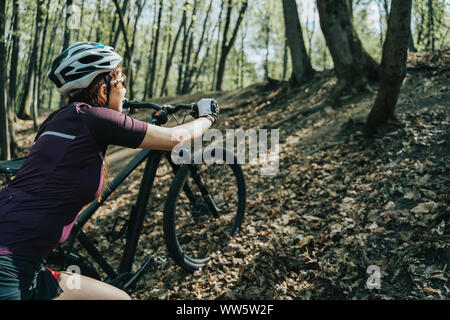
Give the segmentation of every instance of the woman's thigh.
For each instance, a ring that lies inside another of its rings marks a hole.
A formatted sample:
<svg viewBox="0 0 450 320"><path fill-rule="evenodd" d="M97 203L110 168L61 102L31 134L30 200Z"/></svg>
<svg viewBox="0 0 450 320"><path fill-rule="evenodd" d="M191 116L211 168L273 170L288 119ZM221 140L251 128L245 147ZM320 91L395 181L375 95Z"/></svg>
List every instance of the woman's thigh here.
<svg viewBox="0 0 450 320"><path fill-rule="evenodd" d="M59 284L64 291L62 294L55 298L55 300L131 300L130 296L125 292L113 286L95 279L69 272L60 272L58 280Z"/></svg>

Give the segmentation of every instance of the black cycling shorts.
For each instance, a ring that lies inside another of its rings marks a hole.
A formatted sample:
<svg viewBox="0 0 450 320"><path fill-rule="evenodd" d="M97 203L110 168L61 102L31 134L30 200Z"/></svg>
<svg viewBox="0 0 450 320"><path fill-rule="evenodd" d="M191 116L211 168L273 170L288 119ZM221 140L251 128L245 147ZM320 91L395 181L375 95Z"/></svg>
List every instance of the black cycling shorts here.
<svg viewBox="0 0 450 320"><path fill-rule="evenodd" d="M40 257L21 256L17 255L0 254L0 300L50 300L61 294L63 291L54 275L44 265L45 260Z"/></svg>

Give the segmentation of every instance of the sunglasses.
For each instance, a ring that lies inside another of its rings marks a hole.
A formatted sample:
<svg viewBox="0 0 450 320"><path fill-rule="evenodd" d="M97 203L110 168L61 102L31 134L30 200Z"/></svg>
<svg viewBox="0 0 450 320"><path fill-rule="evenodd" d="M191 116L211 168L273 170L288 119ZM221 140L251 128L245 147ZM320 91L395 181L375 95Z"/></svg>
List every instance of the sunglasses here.
<svg viewBox="0 0 450 320"><path fill-rule="evenodd" d="M124 88L126 88L125 84L125 80L123 76L121 78L111 81L111 83L114 87L119 89Z"/></svg>

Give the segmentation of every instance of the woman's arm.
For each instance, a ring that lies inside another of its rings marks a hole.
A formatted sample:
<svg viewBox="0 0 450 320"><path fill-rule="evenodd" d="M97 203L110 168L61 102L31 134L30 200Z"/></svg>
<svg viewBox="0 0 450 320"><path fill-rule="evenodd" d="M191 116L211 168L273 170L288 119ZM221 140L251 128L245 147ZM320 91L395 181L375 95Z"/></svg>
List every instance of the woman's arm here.
<svg viewBox="0 0 450 320"><path fill-rule="evenodd" d="M201 117L193 121L171 128L163 127L149 124L146 133L142 142L138 148L171 151L176 145L189 140L193 140L199 137L212 125L212 121L205 117Z"/></svg>

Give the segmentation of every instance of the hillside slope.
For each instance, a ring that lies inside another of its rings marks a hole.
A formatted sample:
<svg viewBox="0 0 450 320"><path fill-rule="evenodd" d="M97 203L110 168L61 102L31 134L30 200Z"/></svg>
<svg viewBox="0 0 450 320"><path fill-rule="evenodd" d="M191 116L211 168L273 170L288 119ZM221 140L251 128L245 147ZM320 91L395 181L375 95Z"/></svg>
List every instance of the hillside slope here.
<svg viewBox="0 0 450 320"><path fill-rule="evenodd" d="M169 260L166 269L148 273L140 283L134 298L139 299L449 299L450 293L448 288L450 252L449 215L450 168L449 153L450 50L430 53L418 53L409 57L408 71L396 109L399 123L387 125L374 139L365 138L363 123L374 102L377 88L358 97L343 97L339 108L326 107L317 112L285 121L290 115L319 104L336 81L331 71L319 73L310 83L292 91L277 83L260 83L234 92L213 92L153 100L158 103L194 102L203 97L215 97L222 107L220 117L215 127L223 130L227 128L257 129L271 127L280 129L280 148L279 171L275 176L261 176L257 165L243 164L247 181L248 203L243 229L231 245L232 250L218 256L203 269L193 274L187 274ZM139 169L99 212L87 227L87 233L98 238L98 242L115 260L121 252L120 241L113 244L97 235L102 227L112 228L113 217L129 209L143 168ZM138 252L140 260L151 253L166 254L162 239L161 210L170 179L164 166L152 200L154 214L145 221L144 249ZM379 289L369 289L371 283L370 265L381 271ZM149 120L149 115L139 110L135 117ZM21 139L29 141L30 132L23 128Z"/></svg>

